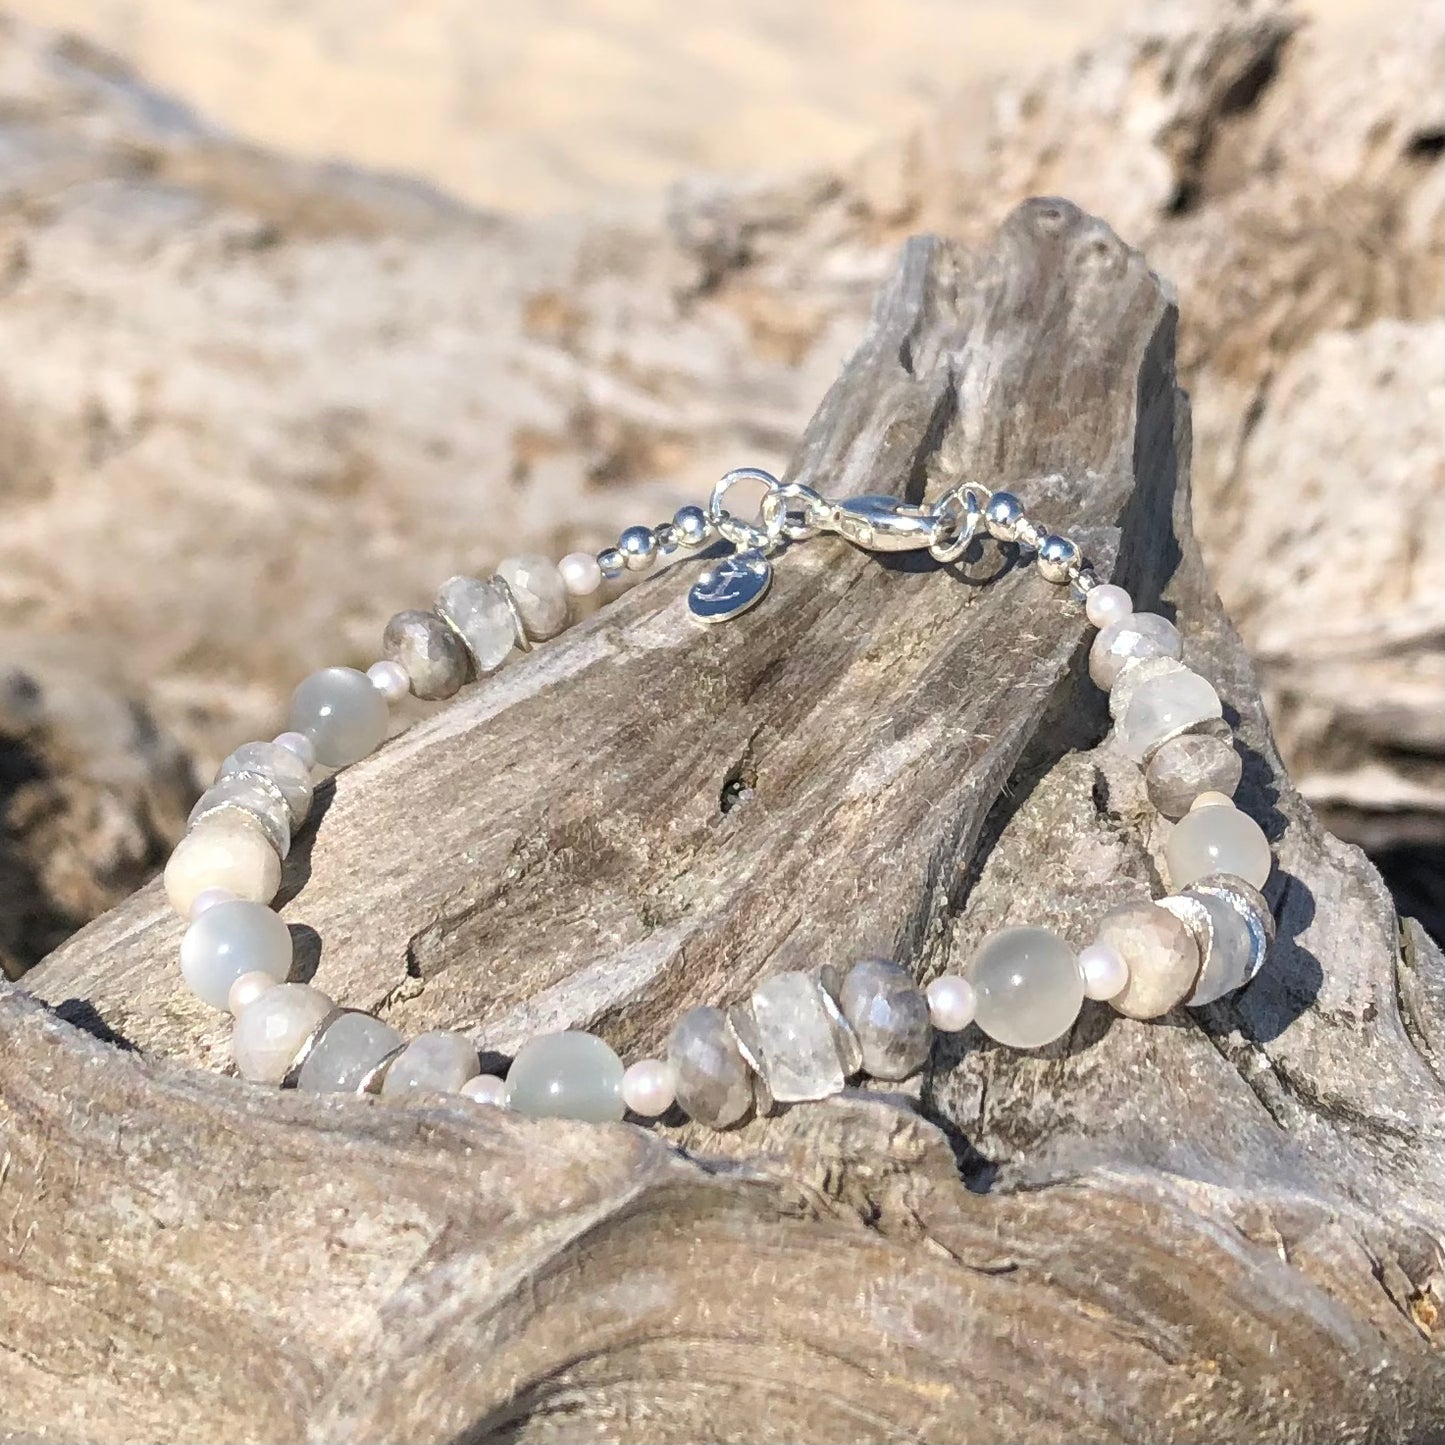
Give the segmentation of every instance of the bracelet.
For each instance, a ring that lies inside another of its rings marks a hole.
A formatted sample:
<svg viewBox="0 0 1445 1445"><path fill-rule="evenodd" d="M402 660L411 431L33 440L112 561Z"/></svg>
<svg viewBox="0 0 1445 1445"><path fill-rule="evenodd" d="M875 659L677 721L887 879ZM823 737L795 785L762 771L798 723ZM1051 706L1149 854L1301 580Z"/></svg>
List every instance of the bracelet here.
<svg viewBox="0 0 1445 1445"><path fill-rule="evenodd" d="M605 1121L658 1118L678 1110L712 1128L725 1128L772 1107L840 1093L855 1076L901 1081L927 1063L935 1034L976 1027L1003 1046L1037 1049L1066 1035L1089 998L1139 1020L1214 1002L1256 976L1274 939L1275 919L1261 894L1274 862L1263 830L1231 801L1243 769L1215 687L1183 664L1181 634L1163 615L1136 612L1125 589L1099 580L1075 543L1031 521L1016 495L967 482L926 506L872 495L831 501L811 488L744 467L719 481L706 508L686 506L660 527L630 526L600 554L509 557L491 578L451 577L428 610L401 611L385 627L380 659L366 671L334 666L311 675L294 692L287 732L233 751L200 799L164 873L166 893L187 926L179 948L183 979L202 1002L233 1014L232 1055L246 1080L321 1093L350 1092L394 1098L414 1091L449 1092L530 1115ZM956 563L982 533L1031 556L1042 579L1069 587L1096 631L1087 662L1092 680L1109 694L1113 745L1142 768L1150 803L1173 824L1163 851L1171 894L1122 904L1105 915L1081 951L1043 927L1006 927L990 935L961 972L919 985L899 963L880 959L767 976L742 1004L692 1007L674 1025L663 1056L625 1064L602 1038L576 1028L528 1040L502 1075L482 1072L477 1047L461 1033L431 1030L408 1041L378 1016L336 1004L311 984L287 982L293 964L291 931L272 907L294 831L307 820L317 779L367 756L387 738L390 706L408 696L441 701L568 626L571 599L592 596L606 580L644 573L659 560L721 542L733 550L713 557L686 594L689 613L703 627L724 624L765 599L778 553L827 532L874 553L926 551L940 564ZM741 482L763 488L753 521L728 511L727 496Z"/></svg>

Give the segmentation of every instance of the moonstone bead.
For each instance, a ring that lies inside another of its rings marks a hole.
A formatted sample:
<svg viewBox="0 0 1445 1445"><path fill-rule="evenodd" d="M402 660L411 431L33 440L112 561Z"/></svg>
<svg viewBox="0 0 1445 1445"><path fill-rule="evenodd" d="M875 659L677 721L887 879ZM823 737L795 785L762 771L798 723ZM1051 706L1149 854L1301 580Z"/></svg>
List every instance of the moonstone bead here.
<svg viewBox="0 0 1445 1445"><path fill-rule="evenodd" d="M281 859L255 820L239 809L225 809L202 820L185 835L171 855L164 872L164 886L173 908L183 918L188 918L197 895L207 890L223 887L238 898L269 904L280 887Z"/></svg>
<svg viewBox="0 0 1445 1445"><path fill-rule="evenodd" d="M286 923L265 904L235 898L208 909L187 928L180 946L181 971L186 984L202 1001L217 1009L227 1009L231 986L244 974L262 971L278 983L285 982L292 964L292 939Z"/></svg>
<svg viewBox="0 0 1445 1445"><path fill-rule="evenodd" d="M307 818L312 804L314 788L311 775L311 765L284 742L250 742L237 749L225 759L218 770L217 781L230 776L257 775L266 779L279 790L289 809L292 827L299 827Z"/></svg>
<svg viewBox="0 0 1445 1445"><path fill-rule="evenodd" d="M507 1086L505 1080L494 1075L480 1075L465 1082L458 1092L463 1096L476 1102L505 1109L507 1103Z"/></svg>
<svg viewBox="0 0 1445 1445"><path fill-rule="evenodd" d="M233 1015L237 1015L264 992L278 985L278 981L269 974L257 971L243 974L235 980L229 991L226 1004L227 1010Z"/></svg>
<svg viewBox="0 0 1445 1445"><path fill-rule="evenodd" d="M560 1117L599 1123L622 1120L624 1110L621 1087L624 1070L619 1057L604 1040L582 1031L570 1030L532 1039L517 1053L507 1074L507 1103L512 1110L533 1117Z"/></svg>
<svg viewBox="0 0 1445 1445"><path fill-rule="evenodd" d="M528 637L535 641L548 640L564 630L568 622L569 606L567 588L558 566L545 556L525 554L504 559L497 568L497 574L510 589Z"/></svg>
<svg viewBox="0 0 1445 1445"><path fill-rule="evenodd" d="M314 1045L299 1069L296 1083L299 1090L315 1093L356 1092L370 1072L405 1041L399 1031L374 1016L358 1011L347 1011L334 1019Z"/></svg>
<svg viewBox="0 0 1445 1445"><path fill-rule="evenodd" d="M1184 663L1178 659L1165 657L1156 657L1132 661L1120 671L1109 692L1108 703L1111 718L1116 722L1122 717L1138 686L1142 683L1167 674L1180 674L1188 671Z"/></svg>
<svg viewBox="0 0 1445 1445"><path fill-rule="evenodd" d="M245 813L258 825L282 860L288 855L291 841L291 813L285 798L275 784L255 774L232 774L222 778L203 793L192 809L188 822L191 827L223 811L235 809Z"/></svg>
<svg viewBox="0 0 1445 1445"><path fill-rule="evenodd" d="M1149 1019L1162 1016L1189 996L1202 964L1199 946L1193 931L1174 914L1146 899L1119 905L1101 918L1093 942L1119 954L1127 968L1127 984L1109 1000L1118 1012L1134 1019Z"/></svg>
<svg viewBox="0 0 1445 1445"><path fill-rule="evenodd" d="M467 650L458 634L433 611L410 609L395 614L384 629L381 655L406 669L412 694L423 700L442 700L454 696L469 679L471 664Z"/></svg>
<svg viewBox="0 0 1445 1445"><path fill-rule="evenodd" d="M772 1097L779 1102L796 1102L819 1099L843 1091L847 1078L861 1066L861 1051L851 1029L818 979L798 971L782 971L767 978L754 989L749 1002L760 1054L759 1065Z"/></svg>
<svg viewBox="0 0 1445 1445"><path fill-rule="evenodd" d="M1113 584L1102 584L1089 590L1085 602L1085 609L1088 620L1093 626L1101 630L1130 615L1133 610L1132 598L1125 589Z"/></svg>
<svg viewBox="0 0 1445 1445"><path fill-rule="evenodd" d="M418 1090L442 1093L459 1091L465 1083L480 1073L477 1049L463 1036L449 1031L428 1031L415 1037L388 1067L381 1089L382 1096L395 1096Z"/></svg>
<svg viewBox="0 0 1445 1445"><path fill-rule="evenodd" d="M1164 817L1174 820L1183 817L1199 798L1212 794L1228 798L1236 790L1242 774L1242 761L1231 740L1204 733L1187 733L1164 742L1150 759L1145 770L1145 784L1150 801Z"/></svg>
<svg viewBox="0 0 1445 1445"><path fill-rule="evenodd" d="M1123 751L1135 762L1144 763L1156 746L1198 724L1222 718L1222 706L1216 691L1207 680L1192 672L1184 671L1159 676L1141 683L1134 692L1116 726L1116 736Z"/></svg>
<svg viewBox="0 0 1445 1445"><path fill-rule="evenodd" d="M1066 1033L1078 1016L1084 998L1082 974L1073 951L1056 934L1039 927L1009 927L992 934L972 958L965 972L977 995L976 1023L991 1039L1014 1048L1034 1048L1046 1045Z"/></svg>
<svg viewBox="0 0 1445 1445"><path fill-rule="evenodd" d="M574 597L592 596L600 587L603 580L602 572L593 553L576 552L564 555L557 567L567 592Z"/></svg>
<svg viewBox="0 0 1445 1445"><path fill-rule="evenodd" d="M656 1118L667 1112L672 1107L676 1096L675 1083L671 1066L665 1061L657 1059L645 1059L628 1066L622 1077L621 1088L623 1101L627 1109L641 1117Z"/></svg>
<svg viewBox="0 0 1445 1445"><path fill-rule="evenodd" d="M494 583L457 575L444 583L438 593L434 605L436 612L454 629L465 645L478 674L489 674L502 666L514 648L517 640L512 609L500 587Z"/></svg>
<svg viewBox="0 0 1445 1445"><path fill-rule="evenodd" d="M1263 888L1272 868L1273 860L1268 842L1262 830L1254 820L1236 807L1213 806L1190 812L1175 824L1165 845L1165 857L1171 888L1176 892L1211 874L1222 873L1240 877L1257 889Z"/></svg>
<svg viewBox="0 0 1445 1445"><path fill-rule="evenodd" d="M1085 998L1097 1001L1107 1001L1117 996L1127 984L1129 976L1127 964L1121 954L1113 947L1102 943L1092 943L1079 952L1078 960L1084 979Z"/></svg>
<svg viewBox="0 0 1445 1445"><path fill-rule="evenodd" d="M683 1014L674 1027L667 1043L667 1059L673 1070L678 1104L694 1119L708 1127L721 1130L740 1121L751 1111L754 1096L751 1071L727 1025L726 1014L719 1008L700 1005Z"/></svg>
<svg viewBox="0 0 1445 1445"><path fill-rule="evenodd" d="M933 1036L927 999L907 970L891 960L869 959L856 963L845 976L840 991L839 1003L861 1046L863 1070L879 1080L903 1080L927 1062Z"/></svg>
<svg viewBox="0 0 1445 1445"><path fill-rule="evenodd" d="M1179 658L1182 654L1182 640L1176 628L1164 617L1151 613L1131 613L1118 621L1110 624L1098 633L1090 649L1089 662L1090 675L1096 684L1107 691L1113 684L1121 669L1131 660L1160 656Z"/></svg>
<svg viewBox="0 0 1445 1445"><path fill-rule="evenodd" d="M331 667L312 674L293 693L289 720L291 728L311 738L319 764L335 770L355 762L373 752L386 737L390 719L387 704L365 673L349 667Z"/></svg>
<svg viewBox="0 0 1445 1445"><path fill-rule="evenodd" d="M967 1027L976 1017L977 996L971 983L965 978L955 975L943 975L930 982L926 990L932 1026L940 1032L958 1032Z"/></svg>
<svg viewBox="0 0 1445 1445"><path fill-rule="evenodd" d="M236 1019L232 1039L233 1056L241 1076L256 1082L277 1085L283 1080L302 1045L335 1005L328 996L306 984L286 983L267 990L240 1011Z"/></svg>

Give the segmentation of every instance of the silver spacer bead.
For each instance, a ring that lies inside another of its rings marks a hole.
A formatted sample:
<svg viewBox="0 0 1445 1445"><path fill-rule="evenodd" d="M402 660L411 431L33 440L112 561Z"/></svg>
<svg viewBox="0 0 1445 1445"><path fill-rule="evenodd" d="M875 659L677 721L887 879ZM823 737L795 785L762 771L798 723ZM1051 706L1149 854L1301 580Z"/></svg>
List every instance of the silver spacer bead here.
<svg viewBox="0 0 1445 1445"><path fill-rule="evenodd" d="M990 535L1000 541L1011 542L1017 539L1018 527L1025 519L1024 507L1018 497L1006 491L996 491L990 497L984 508L984 523Z"/></svg>
<svg viewBox="0 0 1445 1445"><path fill-rule="evenodd" d="M615 579L621 576L627 569L627 562L623 553L616 547L601 550L596 557L597 563L604 577L610 579Z"/></svg>
<svg viewBox="0 0 1445 1445"><path fill-rule="evenodd" d="M511 617L517 648L524 653L531 650L532 643L527 633L520 609L510 587L502 577L494 576L490 583L495 587L502 598Z"/></svg>
<svg viewBox="0 0 1445 1445"><path fill-rule="evenodd" d="M658 551L657 536L651 528L639 525L629 527L620 534L617 550L624 556L626 569L633 571L644 571L655 561Z"/></svg>
<svg viewBox="0 0 1445 1445"><path fill-rule="evenodd" d="M677 551L679 544L676 528L672 523L664 523L655 528L654 532L658 553L662 555L669 555Z"/></svg>
<svg viewBox="0 0 1445 1445"><path fill-rule="evenodd" d="M1049 535L1046 528L1032 520L1022 519L1015 529L1014 539L1019 546L1030 550L1037 551Z"/></svg>
<svg viewBox="0 0 1445 1445"><path fill-rule="evenodd" d="M1049 534L1043 538L1038 550L1037 565L1039 575L1051 583L1062 584L1070 580L1070 570L1078 563L1079 549L1073 541L1055 534Z"/></svg>
<svg viewBox="0 0 1445 1445"><path fill-rule="evenodd" d="M705 545L712 533L712 526L704 510L696 505L687 505L678 509L674 516L672 525L675 529L678 540L682 547L691 549Z"/></svg>

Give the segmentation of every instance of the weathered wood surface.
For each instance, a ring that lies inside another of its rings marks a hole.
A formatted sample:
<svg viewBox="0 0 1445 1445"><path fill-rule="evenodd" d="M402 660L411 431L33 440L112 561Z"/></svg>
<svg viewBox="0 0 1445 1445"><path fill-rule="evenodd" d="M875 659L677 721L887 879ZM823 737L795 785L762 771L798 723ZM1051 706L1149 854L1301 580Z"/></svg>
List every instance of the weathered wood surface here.
<svg viewBox="0 0 1445 1445"><path fill-rule="evenodd" d="M1390 1441L1439 1439L1443 960L1418 930L1401 935L1382 884L1360 854L1323 834L1279 767L1246 657L1210 591L1188 526L1188 404L1174 382L1174 311L1141 257L1064 201L1019 209L976 256L925 238L908 245L865 339L799 445L791 474L830 492L931 493L964 476L995 485L1059 471L1069 480L1026 486L1035 511L1080 536L1147 603L1162 594L1237 718L1248 761L1242 797L1276 842L1280 937L1270 969L1239 998L1147 1026L1091 1006L1065 1044L1025 1057L966 1035L907 1097L850 1095L719 1135L531 1122L445 1100L414 1108L279 1095L221 1077L226 1033L177 987L177 926L153 887L84 931L26 980L54 1012L13 988L0 999L0 1400L16 1440ZM1082 666L1086 628L1060 591L989 555L951 578L818 541L780 558L774 592L745 622L702 636L681 615L682 575L659 576L344 774L288 866L287 909L320 985L404 1027L461 1026L503 1051L539 1026L592 1025L626 1052L655 1047L681 1007L737 997L774 966L891 952L926 977L960 964L983 933L1005 920L1053 923L1079 943L1100 911L1158 882L1137 773L1096 744L1108 717Z"/></svg>

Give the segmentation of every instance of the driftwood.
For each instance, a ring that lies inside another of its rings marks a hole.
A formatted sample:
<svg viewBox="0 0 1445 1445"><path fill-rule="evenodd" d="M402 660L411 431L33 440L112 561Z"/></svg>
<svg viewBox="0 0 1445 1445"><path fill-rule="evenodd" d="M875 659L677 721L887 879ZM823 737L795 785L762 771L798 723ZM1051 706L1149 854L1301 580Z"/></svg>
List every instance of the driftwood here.
<svg viewBox="0 0 1445 1445"><path fill-rule="evenodd" d="M1188 523L1189 408L1174 379L1174 308L1141 257L1067 202L1027 203L976 256L926 238L908 244L868 334L799 444L791 475L831 493L929 494L960 478L1024 480L1035 512L1072 531L1140 597L1175 609L1193 661L1218 680L1247 755L1242 797L1276 842L1279 938L1269 970L1239 997L1147 1026L1090 1005L1068 1041L1034 1056L994 1049L970 1031L912 1089L800 1106L726 1135L532 1122L449 1100L410 1107L275 1094L223 1077L226 1031L177 986L177 925L154 886L79 934L0 1003L0 1402L13 1440L1389 1441L1438 1439L1444 962L1417 928L1400 928L1374 869L1321 830L1279 767L1246 657L1208 587ZM627 1053L656 1047L683 1006L738 997L772 967L890 953L926 977L961 963L984 932L1008 920L1054 924L1079 943L1100 911L1157 883L1157 845L1135 771L1097 743L1108 718L1085 673L1081 614L1016 560L988 554L946 577L820 540L780 558L773 594L745 621L702 636L682 616L683 575L662 574L341 775L289 862L285 892L307 970L342 1002L377 1009L401 1027L460 1026L501 1052L540 1027L592 1025Z"/></svg>

